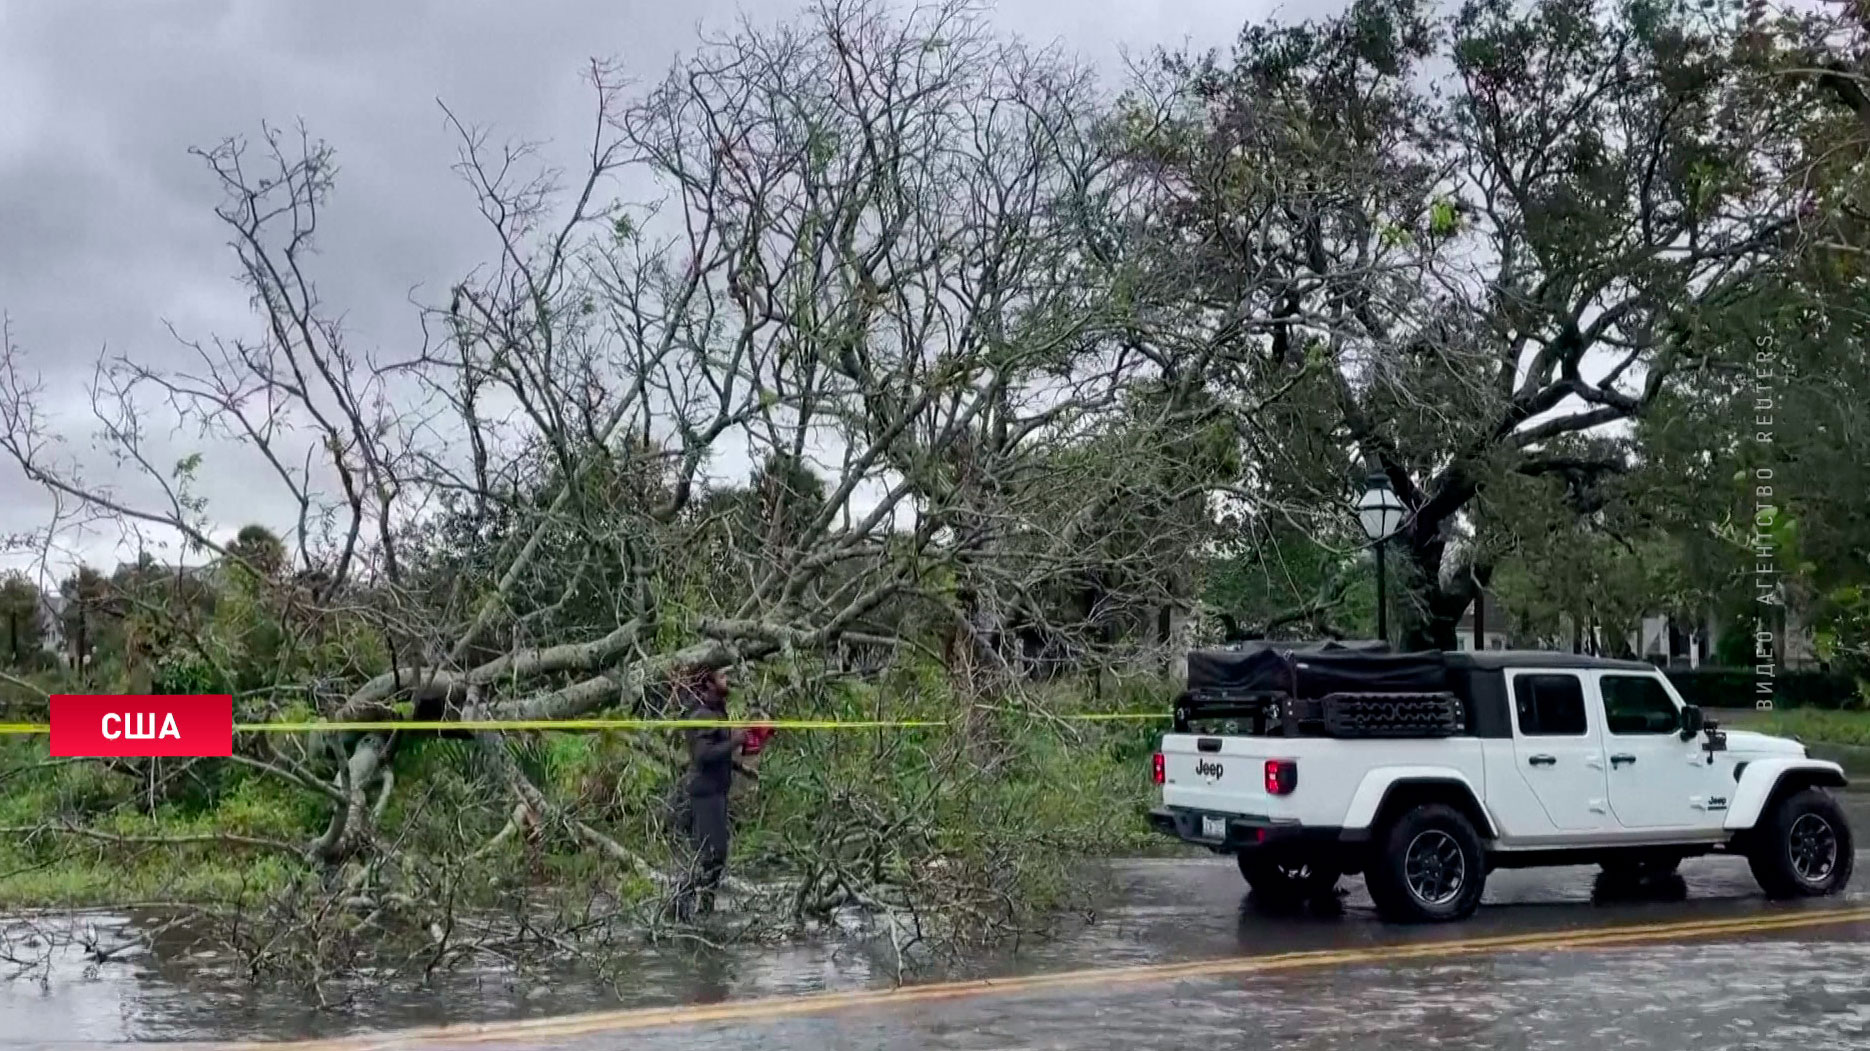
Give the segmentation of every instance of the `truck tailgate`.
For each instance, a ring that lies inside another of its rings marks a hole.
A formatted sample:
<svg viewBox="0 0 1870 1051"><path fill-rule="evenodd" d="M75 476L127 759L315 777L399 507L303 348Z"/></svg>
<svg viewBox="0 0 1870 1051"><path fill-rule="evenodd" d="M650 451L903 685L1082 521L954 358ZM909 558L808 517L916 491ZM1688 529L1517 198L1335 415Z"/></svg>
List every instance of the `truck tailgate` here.
<svg viewBox="0 0 1870 1051"><path fill-rule="evenodd" d="M1269 816L1288 816L1295 795L1273 796L1266 791L1265 766L1266 759L1294 758L1292 745L1305 743L1277 738L1168 734L1162 740L1164 764L1163 802L1167 806ZM1298 791L1305 789L1302 776Z"/></svg>
<svg viewBox="0 0 1870 1051"><path fill-rule="evenodd" d="M1360 788L1375 773L1458 778L1476 787L1485 784L1484 742L1472 737L1397 740L1173 734L1162 737L1163 772L1162 801L1167 808L1265 819L1271 824L1295 823L1307 827L1344 827ZM1276 795L1266 790L1268 760L1289 761L1290 790ZM1360 810L1356 816L1367 821L1371 815Z"/></svg>

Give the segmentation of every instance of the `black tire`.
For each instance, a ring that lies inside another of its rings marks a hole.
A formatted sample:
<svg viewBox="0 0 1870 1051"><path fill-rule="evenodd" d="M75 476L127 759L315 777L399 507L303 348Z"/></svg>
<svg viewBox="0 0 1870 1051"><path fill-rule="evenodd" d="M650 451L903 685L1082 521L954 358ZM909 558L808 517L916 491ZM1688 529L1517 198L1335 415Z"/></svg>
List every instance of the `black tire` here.
<svg viewBox="0 0 1870 1051"><path fill-rule="evenodd" d="M1471 822L1459 811L1442 803L1421 804L1397 816L1378 832L1372 843L1373 852L1365 869L1366 884L1380 916L1387 921L1403 923L1451 922L1469 917L1478 907L1486 877L1484 844Z"/></svg>
<svg viewBox="0 0 1870 1051"><path fill-rule="evenodd" d="M1823 897L1839 892L1848 884L1854 866L1854 844L1846 815L1829 792L1810 787L1786 796L1768 809L1750 835L1746 855L1754 877L1769 898Z"/></svg>
<svg viewBox="0 0 1870 1051"><path fill-rule="evenodd" d="M1254 894L1263 903L1275 906L1297 905L1333 895L1340 876L1338 869L1315 858L1271 855L1264 851L1251 851L1237 855L1238 868Z"/></svg>

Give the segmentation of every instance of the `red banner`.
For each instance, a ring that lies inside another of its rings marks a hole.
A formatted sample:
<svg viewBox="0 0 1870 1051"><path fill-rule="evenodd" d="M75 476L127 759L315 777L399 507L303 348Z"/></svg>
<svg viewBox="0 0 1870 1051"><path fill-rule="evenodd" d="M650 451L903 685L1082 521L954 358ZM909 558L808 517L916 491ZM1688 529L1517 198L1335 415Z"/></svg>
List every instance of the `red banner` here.
<svg viewBox="0 0 1870 1051"><path fill-rule="evenodd" d="M232 700L230 695L53 695L50 705L50 754L55 757L209 757L231 755L233 723Z"/></svg>

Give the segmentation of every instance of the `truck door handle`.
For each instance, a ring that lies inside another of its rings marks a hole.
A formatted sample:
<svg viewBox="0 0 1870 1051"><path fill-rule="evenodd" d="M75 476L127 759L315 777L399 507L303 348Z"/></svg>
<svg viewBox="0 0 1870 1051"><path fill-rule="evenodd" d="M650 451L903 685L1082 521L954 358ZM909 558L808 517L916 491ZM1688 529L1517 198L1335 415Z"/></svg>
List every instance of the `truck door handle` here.
<svg viewBox="0 0 1870 1051"><path fill-rule="evenodd" d="M1624 753L1613 754L1610 758L1613 769L1618 766L1624 764L1632 764L1638 760L1634 754Z"/></svg>
<svg viewBox="0 0 1870 1051"><path fill-rule="evenodd" d="M1546 766L1555 765L1556 761L1556 757L1548 754L1536 754L1529 757L1528 761L1530 765L1539 766Z"/></svg>

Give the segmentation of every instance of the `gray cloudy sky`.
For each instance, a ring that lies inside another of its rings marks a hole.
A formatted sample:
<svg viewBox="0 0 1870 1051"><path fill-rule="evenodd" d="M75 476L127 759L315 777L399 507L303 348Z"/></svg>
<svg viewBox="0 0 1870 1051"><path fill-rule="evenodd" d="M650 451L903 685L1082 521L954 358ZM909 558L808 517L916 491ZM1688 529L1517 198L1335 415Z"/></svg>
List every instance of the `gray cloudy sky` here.
<svg viewBox="0 0 1870 1051"><path fill-rule="evenodd" d="M455 149L435 102L504 136L572 143L585 131L591 100L580 69L591 55L619 58L640 79L652 80L695 41L697 25L721 25L743 11L759 21L784 17L796 5L702 1L672 7L635 0L323 0L176 0L130 3L95 0L0 0L0 305L80 454L94 425L84 413L84 385L101 351L158 363L181 355L164 322L191 336L242 330L251 320L212 212L218 191L188 147L301 119L339 152L339 189L321 232L322 298L345 309L354 344L394 350L420 338L408 293L444 286L486 253L469 194L449 170ZM1142 51L1159 44L1226 45L1247 17L1271 12L1272 0L1000 0L993 22L1031 41L1058 43L1118 76L1120 49ZM48 504L10 466L0 463L0 535L42 524ZM209 471L205 495L240 521L273 517L244 490L239 468ZM106 564L116 555L99 539L84 545L87 556ZM1301 0L1286 12L1325 4Z"/></svg>

